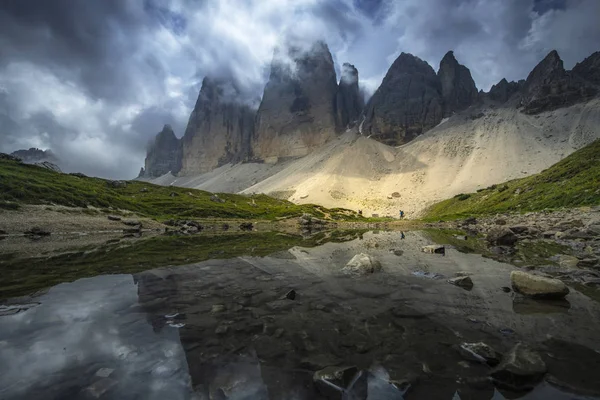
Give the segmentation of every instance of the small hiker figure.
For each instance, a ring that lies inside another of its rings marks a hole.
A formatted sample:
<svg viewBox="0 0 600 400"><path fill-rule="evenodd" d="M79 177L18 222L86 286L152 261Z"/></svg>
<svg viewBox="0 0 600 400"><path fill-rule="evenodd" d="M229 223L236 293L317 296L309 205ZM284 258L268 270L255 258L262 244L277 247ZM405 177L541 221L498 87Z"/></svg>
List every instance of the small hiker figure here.
<svg viewBox="0 0 600 400"><path fill-rule="evenodd" d="M401 232L401 238L402 240L405 239L405 235L404 232Z"/></svg>
<svg viewBox="0 0 600 400"><path fill-rule="evenodd" d="M358 210L358 214L361 215L362 215L362 210Z"/></svg>
<svg viewBox="0 0 600 400"><path fill-rule="evenodd" d="M404 215L404 211L402 210L400 210L399 214L400 212L400 218L403 219Z"/></svg>

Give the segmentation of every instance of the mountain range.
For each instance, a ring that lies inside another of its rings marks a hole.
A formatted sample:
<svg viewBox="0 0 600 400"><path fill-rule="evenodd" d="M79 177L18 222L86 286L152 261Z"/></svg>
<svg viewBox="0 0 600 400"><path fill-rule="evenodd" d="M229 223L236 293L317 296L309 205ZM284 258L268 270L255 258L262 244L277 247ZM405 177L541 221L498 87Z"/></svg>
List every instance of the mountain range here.
<svg viewBox="0 0 600 400"><path fill-rule="evenodd" d="M313 202L328 206L341 206L355 209L364 208L378 214L395 214L400 206L417 213L429 203L466 191L541 171L600 136L600 52L594 53L567 72L557 51L551 51L524 80L512 83L503 78L486 93L478 90L467 67L459 63L451 50L442 58L437 73L427 62L403 52L392 64L379 87L365 105L359 87L359 73L353 65L343 63L338 81L332 57L326 44L321 41L306 45L292 44L275 49L269 78L257 111L245 102L235 79L206 77L182 139L178 139L170 126L165 126L150 146L139 178L157 183L226 192L265 193L300 203Z"/></svg>

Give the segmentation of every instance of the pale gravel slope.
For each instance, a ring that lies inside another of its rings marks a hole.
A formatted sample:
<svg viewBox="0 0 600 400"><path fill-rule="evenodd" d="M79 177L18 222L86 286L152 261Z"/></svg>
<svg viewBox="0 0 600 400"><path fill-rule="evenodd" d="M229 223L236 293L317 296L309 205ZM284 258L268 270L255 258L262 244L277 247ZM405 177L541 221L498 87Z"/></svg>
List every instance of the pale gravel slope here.
<svg viewBox="0 0 600 400"><path fill-rule="evenodd" d="M365 214L396 215L401 208L411 217L417 216L428 204L464 192L470 192L490 185L540 172L579 148L600 137L600 99L535 116L524 115L513 108L472 108L451 118L412 142L397 148L387 146L353 132L348 132L309 155L297 160L278 165L260 164L245 164L223 167L203 176L178 178L173 184L180 186L200 188L205 190L250 193L293 193L288 199L298 203L315 203L330 207L343 207L363 210ZM401 198L390 198L393 191L400 193ZM162 182L160 177L155 183L168 184L173 182ZM484 117L471 119L482 112Z"/></svg>

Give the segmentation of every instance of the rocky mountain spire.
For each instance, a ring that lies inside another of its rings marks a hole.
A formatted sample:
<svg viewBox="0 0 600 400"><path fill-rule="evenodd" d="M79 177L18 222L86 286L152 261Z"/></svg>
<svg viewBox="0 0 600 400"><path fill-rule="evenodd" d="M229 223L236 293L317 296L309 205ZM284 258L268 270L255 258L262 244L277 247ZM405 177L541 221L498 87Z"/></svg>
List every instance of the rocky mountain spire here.
<svg viewBox="0 0 600 400"><path fill-rule="evenodd" d="M240 91L234 80L221 78L220 79L205 77L199 95L182 140L182 162L181 175L207 172L217 167L230 162L238 162L247 158L249 154L254 121L254 111L247 105L242 103Z"/></svg>
<svg viewBox="0 0 600 400"><path fill-rule="evenodd" d="M254 139L252 143L253 154L256 159L273 162L282 157L294 157L306 155L314 148L319 146L335 136L335 111L334 107L337 90L336 76L332 56L326 44L322 40L306 46L302 44L288 44L284 47L275 50L269 80L266 85L260 106L257 113Z"/></svg>
<svg viewBox="0 0 600 400"><path fill-rule="evenodd" d="M473 80L469 69L463 65L459 64L454 55L453 51L448 51L441 61L438 73L441 85L441 91L444 102L444 116L449 116L456 112L464 110L476 102L478 97L478 91Z"/></svg>
<svg viewBox="0 0 600 400"><path fill-rule="evenodd" d="M162 130L156 136L154 140L149 146L147 150L147 155L145 161L145 166L143 176L150 178L158 177L170 172L174 174L178 173L181 168L181 144L170 125L165 125Z"/></svg>
<svg viewBox="0 0 600 400"><path fill-rule="evenodd" d="M348 125L357 121L364 107L364 100L360 92L358 82L359 82L358 71L353 64L345 63L342 66L341 74L336 97L336 123L339 130L345 129Z"/></svg>
<svg viewBox="0 0 600 400"><path fill-rule="evenodd" d="M596 85L600 85L600 51L597 51L575 66L572 70L574 74Z"/></svg>
<svg viewBox="0 0 600 400"><path fill-rule="evenodd" d="M522 93L521 104L525 113L533 114L571 105L581 101L587 100L597 94L597 88L587 82L576 74L565 71L562 61L556 50L552 50L531 72L526 79ZM580 71L585 74L585 67L581 67Z"/></svg>
<svg viewBox="0 0 600 400"><path fill-rule="evenodd" d="M443 117L441 87L439 79L432 67L427 63L419 58L403 52L394 62L388 71L381 84L368 103L365 109L363 121L360 126L360 130L363 135L370 136L384 143L392 145L399 145L407 142L429 129L437 125Z"/></svg>

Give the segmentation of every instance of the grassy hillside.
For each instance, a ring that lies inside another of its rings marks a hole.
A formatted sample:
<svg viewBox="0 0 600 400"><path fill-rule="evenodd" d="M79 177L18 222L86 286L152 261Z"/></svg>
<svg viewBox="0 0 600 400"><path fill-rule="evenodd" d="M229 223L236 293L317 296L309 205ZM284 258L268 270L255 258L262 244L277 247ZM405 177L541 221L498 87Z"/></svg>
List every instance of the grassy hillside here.
<svg viewBox="0 0 600 400"><path fill-rule="evenodd" d="M512 211L534 211L549 209L595 205L600 204L600 139L577 151L541 173L528 177L507 182L503 184L495 185L471 194L460 194L450 199L435 204L427 209L424 219L429 220L450 219L474 215L491 214Z"/></svg>
<svg viewBox="0 0 600 400"><path fill-rule="evenodd" d="M231 194L219 194L218 197L224 202L211 200L212 193L193 189L160 186L144 182L128 181L122 187L104 179L58 173L38 166L25 164L12 160L0 159L0 209L17 209L22 204L53 204L77 207L93 206L112 213L115 209L127 210L156 219L183 218L257 218L269 220L277 218L298 216L306 212L319 217L329 216L333 219L357 219L353 211L339 209L330 210L314 205L296 205L288 201L276 199L263 195L246 196Z"/></svg>

